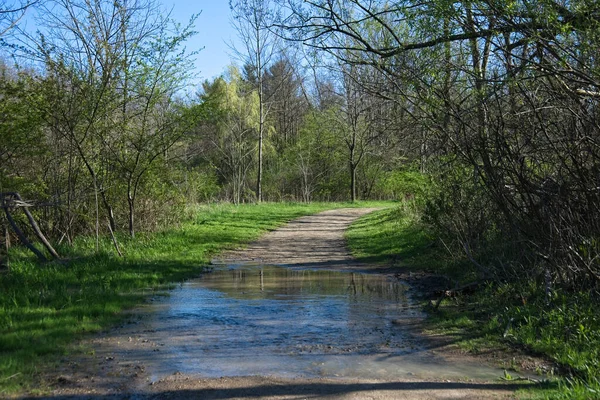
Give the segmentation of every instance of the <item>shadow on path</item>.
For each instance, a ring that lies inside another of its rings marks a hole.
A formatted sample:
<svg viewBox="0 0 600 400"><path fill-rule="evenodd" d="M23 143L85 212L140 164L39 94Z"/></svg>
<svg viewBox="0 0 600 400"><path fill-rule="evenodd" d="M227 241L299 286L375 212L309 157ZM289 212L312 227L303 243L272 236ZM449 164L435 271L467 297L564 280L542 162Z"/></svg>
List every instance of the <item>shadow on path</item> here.
<svg viewBox="0 0 600 400"><path fill-rule="evenodd" d="M172 390L160 388L152 393L143 393L102 396L87 395L81 396L75 395L55 396L51 399L63 400L72 399L115 399L124 398L147 399L186 399L190 398L219 400L224 399L282 398L284 396L308 396L313 399L322 396L329 398L354 394L376 396L375 398L406 398L414 398L420 394L426 394L428 399L447 398L447 391L461 391L465 395L458 398L478 398L478 393L485 392L495 392L500 395L517 390L532 387L531 383L526 382L518 383L481 383L459 382L399 382L377 383L342 383L320 382L314 383L274 382L266 384L248 385L241 387L212 387L221 380L217 379L197 382L197 387L205 383L207 387L190 388ZM177 381L176 386L180 383L185 387L186 383Z"/></svg>

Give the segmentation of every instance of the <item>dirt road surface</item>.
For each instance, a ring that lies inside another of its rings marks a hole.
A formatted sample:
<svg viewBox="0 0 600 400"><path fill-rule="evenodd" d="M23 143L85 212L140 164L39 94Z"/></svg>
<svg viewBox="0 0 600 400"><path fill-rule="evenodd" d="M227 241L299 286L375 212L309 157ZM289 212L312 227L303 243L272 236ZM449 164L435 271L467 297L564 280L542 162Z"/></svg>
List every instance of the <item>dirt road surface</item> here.
<svg viewBox="0 0 600 400"><path fill-rule="evenodd" d="M162 344L150 340L151 332L146 331L144 307L132 312L131 322L80 343L82 354L65 358L59 367L44 378L49 388L44 397L59 399L101 399L105 398L130 399L386 399L501 399L514 398L514 391L528 384L519 382L506 383L499 380L479 381L466 378L458 381L410 378L398 381L351 379L300 378L294 379L268 376L225 377L213 379L179 373L166 376L154 376L147 371L149 363L160 362ZM346 247L343 234L351 222L374 209L339 209L301 218L265 235L246 249L230 252L213 261L217 264L233 265L247 263L257 263L350 270L365 270L373 268L353 260ZM454 352L447 357L483 365L484 361ZM443 355L444 347L435 351Z"/></svg>

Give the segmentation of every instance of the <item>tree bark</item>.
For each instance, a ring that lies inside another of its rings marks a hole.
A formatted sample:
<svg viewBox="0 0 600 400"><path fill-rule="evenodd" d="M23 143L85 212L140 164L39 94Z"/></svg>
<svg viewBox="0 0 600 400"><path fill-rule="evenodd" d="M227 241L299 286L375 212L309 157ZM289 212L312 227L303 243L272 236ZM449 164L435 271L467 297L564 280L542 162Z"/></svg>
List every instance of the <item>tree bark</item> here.
<svg viewBox="0 0 600 400"><path fill-rule="evenodd" d="M9 260L8 253L10 246L10 239L8 227L3 223L2 222L1 227L1 228L3 235L2 251L0 253L0 267L8 267L9 265Z"/></svg>
<svg viewBox="0 0 600 400"><path fill-rule="evenodd" d="M56 251L42 233L33 216L26 207L22 207L24 212L26 215L34 232L39 239L46 248L51 255L56 259L60 259L60 257ZM11 193L10 195L18 200L22 202L23 201L21 197L18 193ZM8 209L6 206L5 210L7 213L7 217L9 217Z"/></svg>
<svg viewBox="0 0 600 400"><path fill-rule="evenodd" d="M356 175L357 165L353 162L351 162L350 165L351 185L351 201L354 202L357 200L356 195Z"/></svg>
<svg viewBox="0 0 600 400"><path fill-rule="evenodd" d="M113 243L114 246L117 252L120 257L123 257L123 255L119 247L118 242L112 229L111 230L110 222L108 225L109 232L110 232Z"/></svg>
<svg viewBox="0 0 600 400"><path fill-rule="evenodd" d="M129 193L128 197L129 215L128 221L129 229L129 234L131 238L135 238L134 219L134 199Z"/></svg>
<svg viewBox="0 0 600 400"><path fill-rule="evenodd" d="M32 215L27 208L23 208L24 211L36 235L52 256L56 259L60 259L60 257L56 251L49 242L43 234L40 229Z"/></svg>
<svg viewBox="0 0 600 400"><path fill-rule="evenodd" d="M262 49L261 42L260 28L257 24L256 44L257 68L258 87L259 107L259 129L258 152L257 190L256 191L257 203L262 202L262 184L263 162L263 141L265 120L264 119L264 98L263 75L263 68L261 54Z"/></svg>
<svg viewBox="0 0 600 400"><path fill-rule="evenodd" d="M37 256L40 261L44 262L48 261L46 257L36 248L33 245L27 238L17 225L12 216L9 210L9 206L3 206L7 220L14 231L24 245Z"/></svg>
<svg viewBox="0 0 600 400"><path fill-rule="evenodd" d="M262 200L262 180L263 158L263 135L262 128L263 124L262 122L259 130L258 155L258 162L257 179L256 196L256 200L259 204ZM262 111L261 112L261 120L262 118ZM260 108L262 109L262 102Z"/></svg>

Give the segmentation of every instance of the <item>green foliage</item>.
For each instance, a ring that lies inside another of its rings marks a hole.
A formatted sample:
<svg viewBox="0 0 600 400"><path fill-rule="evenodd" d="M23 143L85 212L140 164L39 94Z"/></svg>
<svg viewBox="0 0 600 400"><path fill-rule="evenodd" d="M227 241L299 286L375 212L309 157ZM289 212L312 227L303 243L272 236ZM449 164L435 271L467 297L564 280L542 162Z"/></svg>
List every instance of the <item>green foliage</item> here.
<svg viewBox="0 0 600 400"><path fill-rule="evenodd" d="M179 164L169 162L169 153L181 140L187 124L184 118L192 118L195 113L186 111L176 99L177 91L186 84L191 75L191 53L184 51L183 42L195 33L191 29L195 15L186 26L179 26L149 2L134 6L117 2L90 2L76 0L52 5L38 3L45 20L39 22L44 35L26 47L33 49L27 56L36 58L36 72L24 70L8 75L3 65L0 92L0 191L19 191L27 200L42 201L55 204L55 208L46 214L46 233L51 237L73 239L76 235L93 231L98 216L102 227L106 226L105 219L115 217L111 225L116 231L131 223L130 230L134 234L134 226L144 229L152 229L171 218L167 210L177 212L176 201L170 194L172 187L163 169Z"/></svg>
<svg viewBox="0 0 600 400"><path fill-rule="evenodd" d="M283 157L288 167L286 168L289 180L294 182L298 197L304 201L309 201L316 199L329 201L347 199L347 175L341 142L330 122L335 110L319 111L315 110L306 116L300 128L298 141L286 149Z"/></svg>
<svg viewBox="0 0 600 400"><path fill-rule="evenodd" d="M568 293L554 290L549 298L534 285L525 283L520 285L512 284L508 285L492 286L468 299L469 304L477 304L476 308L463 305L457 308L443 306L441 313L432 319L434 329L451 326L455 329L457 338L465 343L478 338L488 347L502 345L516 346L555 362L559 369L549 372L550 378L555 379L555 385L537 387L523 393L523 398L542 399L585 399L596 398L600 392L600 353L600 314L597 308L598 293ZM463 320L473 321L474 325L466 329L460 326Z"/></svg>
<svg viewBox="0 0 600 400"><path fill-rule="evenodd" d="M220 187L218 184L216 171L211 167L205 169L197 168L183 172L184 178L190 184L186 198L190 200L192 204L197 202L202 203L213 201L215 201L220 191Z"/></svg>
<svg viewBox="0 0 600 400"><path fill-rule="evenodd" d="M591 384L600 386L598 378L600 374L600 313L597 307L599 293L565 293L561 291L553 291L549 300L541 293L532 292L524 304L510 308L501 316L505 319L510 319L514 321L512 327L508 332L508 337L526 345L533 350L537 352L550 355L560 365L567 367L573 376Z"/></svg>
<svg viewBox="0 0 600 400"><path fill-rule="evenodd" d="M229 70L227 78L220 77L211 82L205 82L201 97L202 107L206 118L198 128L206 137L208 153L203 158L214 166L219 177L219 181L225 189L226 199L238 203L248 200L252 201L253 194L249 188L249 175L254 169L258 151L256 144L260 118L259 113L259 99L256 90L249 90L242 79L239 70L232 66ZM266 142L264 147L268 149L270 145Z"/></svg>
<svg viewBox="0 0 600 400"><path fill-rule="evenodd" d="M31 80L25 75L18 75L0 63L0 192L7 189L22 191L26 193L36 193L40 191L35 187L41 184L39 177L33 182L26 179L24 173L30 166L28 162L29 157L38 157L46 153L47 149L42 139L43 115L40 111L40 105L41 99L36 95L32 93L35 89Z"/></svg>
<svg viewBox="0 0 600 400"><path fill-rule="evenodd" d="M430 177L422 173L414 166L409 168L394 170L383 173L376 186L377 192L381 195L398 200L409 199L414 199L420 204L424 204L429 197L433 183L430 181Z"/></svg>
<svg viewBox="0 0 600 400"><path fill-rule="evenodd" d="M216 123L225 124L220 127L231 129L229 122L230 118L251 129L257 129L259 121L258 116L259 108L257 91L246 89L239 70L234 66L230 66L228 71L227 78L219 77L212 82L207 82L203 85L204 93L201 100L208 105L211 111L210 116L216 117Z"/></svg>
<svg viewBox="0 0 600 400"><path fill-rule="evenodd" d="M500 281L514 278L518 272L535 277L538 269L523 272L520 268L527 255L526 248L522 246L518 232L503 219L504 215L486 191L483 179L478 169L460 162L452 157L431 161L431 184L423 211L422 220L442 242L447 252L446 256L458 265L469 265L469 270L475 274L470 279L496 279Z"/></svg>

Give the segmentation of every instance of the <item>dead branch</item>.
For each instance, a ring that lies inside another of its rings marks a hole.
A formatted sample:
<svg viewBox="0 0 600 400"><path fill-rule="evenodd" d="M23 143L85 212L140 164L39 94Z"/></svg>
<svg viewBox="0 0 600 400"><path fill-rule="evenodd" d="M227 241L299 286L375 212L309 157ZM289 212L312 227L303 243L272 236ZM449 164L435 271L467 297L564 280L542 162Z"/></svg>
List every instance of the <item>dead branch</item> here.
<svg viewBox="0 0 600 400"><path fill-rule="evenodd" d="M482 285L483 282L477 281L454 288L456 289L447 290L443 290L440 295L434 306L434 309L437 310L444 298L455 298L461 295L465 295L472 294Z"/></svg>
<svg viewBox="0 0 600 400"><path fill-rule="evenodd" d="M108 226L109 232L110 232L113 243L114 246L117 252L120 257L123 257L123 255L120 249L117 241L109 221Z"/></svg>
<svg viewBox="0 0 600 400"><path fill-rule="evenodd" d="M36 248L32 244L18 226L14 220L9 210L9 207L3 207L5 212L6 217L11 227L18 237L21 242L31 251L37 256L40 261L45 262L47 261L47 258Z"/></svg>
<svg viewBox="0 0 600 400"><path fill-rule="evenodd" d="M23 200L18 192L8 192L6 193L0 193L0 197L2 200L2 207L12 228L26 246L42 261L47 261L46 257L33 246L26 238L23 232L17 226L10 212L10 208L18 207L22 208L34 232L38 238L54 259L60 259L59 255L46 238L41 231L33 216L27 208L31 204ZM12 198L10 203L6 204L6 198Z"/></svg>

